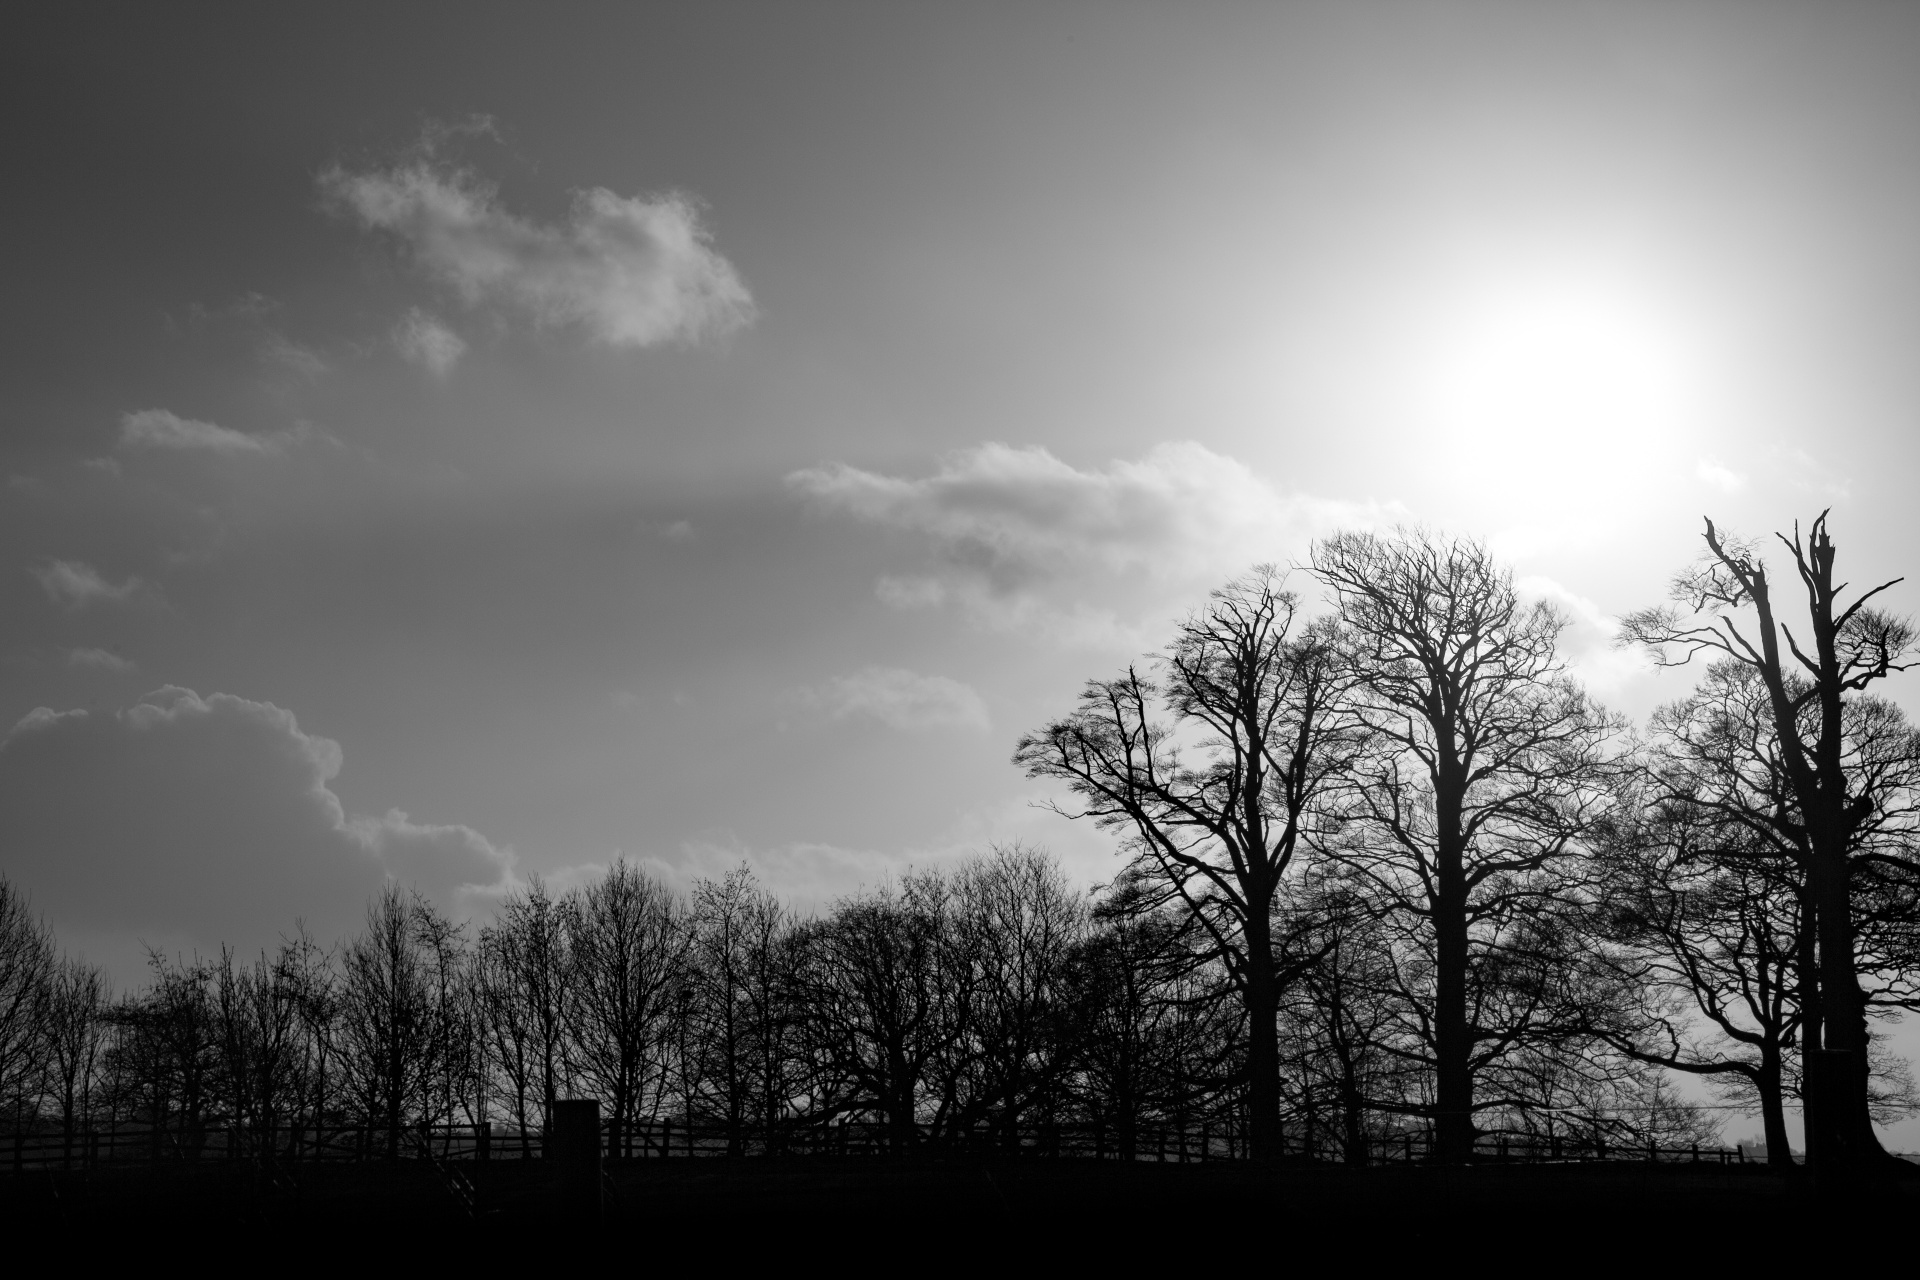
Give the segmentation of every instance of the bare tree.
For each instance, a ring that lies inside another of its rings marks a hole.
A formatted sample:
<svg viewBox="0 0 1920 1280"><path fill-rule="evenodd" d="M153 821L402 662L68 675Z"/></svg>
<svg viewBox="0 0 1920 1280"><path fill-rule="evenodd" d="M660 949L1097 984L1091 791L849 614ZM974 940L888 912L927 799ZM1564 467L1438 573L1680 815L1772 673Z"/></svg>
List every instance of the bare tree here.
<svg viewBox="0 0 1920 1280"><path fill-rule="evenodd" d="M1056 1114L1070 1054L1065 989L1067 959L1084 936L1087 920L1086 904L1068 885L1056 862L1045 853L1016 844L998 847L962 866L954 877L952 928L955 966L967 966L974 1007L968 1019L972 1039L970 1106L957 1119L968 1129L980 1118L997 1120L1003 1145L1017 1147L1027 1113Z"/></svg>
<svg viewBox="0 0 1920 1280"><path fill-rule="evenodd" d="M1348 772L1343 831L1324 848L1368 888L1381 919L1398 933L1396 984L1405 1003L1404 1054L1433 1072L1436 1156L1451 1163L1466 1160L1473 1149L1476 1111L1506 1104L1475 1089L1509 1053L1564 1032L1559 994L1565 937L1555 918L1572 900L1579 841L1604 800L1604 744L1616 728L1566 675L1555 646L1564 621L1547 603L1522 604L1507 573L1475 542L1404 532L1393 538L1342 533L1315 545L1312 565L1338 605L1355 705L1366 726L1367 741Z"/></svg>
<svg viewBox="0 0 1920 1280"><path fill-rule="evenodd" d="M1296 908L1297 949L1313 957L1284 1007L1283 1027L1289 1032L1300 1114L1306 1123L1308 1146L1316 1146L1316 1131L1324 1126L1336 1135L1341 1157L1352 1166L1370 1162L1379 1114L1406 1111L1406 1070L1387 1045L1395 1027L1394 970L1388 958L1390 940L1362 893L1336 875L1322 874L1311 879Z"/></svg>
<svg viewBox="0 0 1920 1280"><path fill-rule="evenodd" d="M1642 645L1664 665L1684 664L1700 653L1718 654L1753 671L1765 690L1770 722L1768 742L1791 789L1791 811L1780 817L1801 847L1817 943L1817 1007L1803 1006L1801 1036L1807 1082L1806 1112L1809 1158L1818 1168L1863 1169L1885 1158L1871 1125L1868 1003L1859 978L1855 892L1858 871L1868 866L1920 874L1920 861L1887 835L1910 825L1911 799L1883 788L1848 760L1847 704L1880 680L1912 664L1916 634L1907 622L1868 605L1895 582L1882 583L1841 604L1847 584L1835 580L1836 552L1823 511L1803 541L1797 524L1792 538L1777 534L1804 592L1808 617L1799 638L1776 612L1771 580L1758 545L1731 538L1707 520L1703 560L1674 579L1670 604L1628 617L1622 640Z"/></svg>
<svg viewBox="0 0 1920 1280"><path fill-rule="evenodd" d="M103 971L71 956L60 961L50 982L44 1022L47 1083L60 1115L64 1158L71 1161L79 1124L91 1111L106 1031L105 1016L109 999Z"/></svg>
<svg viewBox="0 0 1920 1280"><path fill-rule="evenodd" d="M944 942L950 892L943 878L922 873L906 877L898 889L881 889L843 900L809 934L804 986L806 1027L814 1062L813 1085L830 1101L820 1114L876 1112L886 1121L892 1151L902 1154L918 1144L922 1104L932 1098L937 1124L940 1089L929 1082L936 1066L964 1037L968 1003L963 974L947 970Z"/></svg>
<svg viewBox="0 0 1920 1280"><path fill-rule="evenodd" d="M331 982L319 950L303 932L268 956L262 953L252 964L238 964L231 948L224 948L212 975L215 1033L220 1055L220 1085L230 1116L254 1157L271 1161L298 1121L320 1109L328 1044L324 1024Z"/></svg>
<svg viewBox="0 0 1920 1280"><path fill-rule="evenodd" d="M403 1133L414 1125L445 1117L453 1094L450 1066L459 1060L465 1028L459 999L459 971L466 958L458 929L422 897L390 884L369 907L366 929L342 950L339 1037L340 1063L345 1086L366 1121L384 1131L387 1159L399 1157Z"/></svg>
<svg viewBox="0 0 1920 1280"><path fill-rule="evenodd" d="M219 1048L211 988L212 968L200 960L168 959L157 951L149 951L152 982L145 992L125 998L108 1014L115 1034L106 1054L111 1088L117 1106L131 1118L148 1126L153 1159L169 1155L196 1160L204 1149L208 1123L218 1099Z"/></svg>
<svg viewBox="0 0 1920 1280"><path fill-rule="evenodd" d="M1145 913L1125 894L1111 896L1096 909L1093 931L1069 959L1068 976L1075 1074L1080 1106L1102 1136L1111 1134L1120 1159L1135 1159L1149 1124L1189 1112L1206 1098L1234 1094L1244 1048L1243 1011L1208 939L1190 914L1169 909Z"/></svg>
<svg viewBox="0 0 1920 1280"><path fill-rule="evenodd" d="M50 987L56 971L56 954L51 937L42 922L33 914L23 894L4 878L0 878L0 1105L12 1110L15 1125L22 1124L39 1083L46 1050L45 1023Z"/></svg>
<svg viewBox="0 0 1920 1280"><path fill-rule="evenodd" d="M661 1103L674 1035L670 1024L686 969L687 929L683 911L666 886L619 859L603 878L582 890L572 913L576 1048L582 1077L610 1103L610 1140L617 1153L641 1119L654 1113Z"/></svg>
<svg viewBox="0 0 1920 1280"><path fill-rule="evenodd" d="M1770 1163L1791 1166L1785 1120L1785 1102L1793 1086L1787 1058L1801 1024L1797 982L1804 894L1778 862L1755 855L1750 840L1730 844L1724 829L1699 830L1684 812L1624 826L1608 849L1609 874L1602 902L1602 933L1610 945L1596 949L1595 958L1616 998L1596 1001L1598 1031L1607 1041L1638 1061L1737 1086L1720 1092L1749 1099L1760 1108Z"/></svg>
<svg viewBox="0 0 1920 1280"><path fill-rule="evenodd" d="M1286 879L1317 801L1344 763L1349 729L1340 709L1343 675L1332 627L1296 627L1298 602L1272 567L1264 566L1213 593L1209 606L1184 621L1152 679L1132 668L1115 679L1089 682L1074 712L1022 738L1013 759L1030 775L1064 782L1080 804L1066 813L1124 833L1131 874L1155 888L1155 902L1177 902L1203 925L1244 1004L1247 1028L1246 1072L1252 1153L1263 1160L1280 1154L1280 1067L1276 1016L1288 972L1272 929Z"/></svg>
<svg viewBox="0 0 1920 1280"><path fill-rule="evenodd" d="M481 930L478 942L479 962L478 987L488 1038L507 1079L509 1107L524 1138L534 1119L535 1104L543 1128L555 1100L568 1090L573 1075L572 1034L573 959L571 953L572 917L576 904L555 899L536 876L525 891L508 896L494 923Z"/></svg>

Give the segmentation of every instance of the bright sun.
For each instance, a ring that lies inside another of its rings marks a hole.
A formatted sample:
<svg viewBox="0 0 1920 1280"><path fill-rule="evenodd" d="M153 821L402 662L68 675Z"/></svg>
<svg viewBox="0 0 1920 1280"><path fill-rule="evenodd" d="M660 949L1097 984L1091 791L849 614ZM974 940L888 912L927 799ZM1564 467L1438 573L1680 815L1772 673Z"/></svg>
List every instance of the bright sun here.
<svg viewBox="0 0 1920 1280"><path fill-rule="evenodd" d="M1627 502L1655 476L1667 474L1687 458L1680 437L1688 432L1685 346L1654 309L1616 288L1565 281L1488 294L1459 313L1436 362L1439 451L1464 482L1529 506L1545 502L1579 508Z"/></svg>

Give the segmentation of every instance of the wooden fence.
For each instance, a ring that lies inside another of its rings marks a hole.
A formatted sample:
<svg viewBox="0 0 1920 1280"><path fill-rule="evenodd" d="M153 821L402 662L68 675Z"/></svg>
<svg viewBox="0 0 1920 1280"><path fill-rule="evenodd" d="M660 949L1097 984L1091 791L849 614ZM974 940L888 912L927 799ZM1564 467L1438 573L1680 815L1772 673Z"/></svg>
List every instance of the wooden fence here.
<svg viewBox="0 0 1920 1280"><path fill-rule="evenodd" d="M18 1171L180 1163L250 1162L277 1166L321 1162L431 1159L437 1163L540 1159L544 1148L539 1130L499 1124L412 1126L399 1131L367 1124L325 1124L265 1130L218 1122L187 1130L121 1122L83 1126L70 1136L55 1127L24 1128L0 1139L0 1167ZM731 1131L721 1124L660 1119L624 1126L619 1133L603 1124L604 1150L613 1161L750 1156L882 1156L896 1150L894 1130L882 1123L848 1119L775 1133ZM1477 1161L1525 1163L1615 1161L1741 1165L1751 1160L1744 1147L1666 1147L1570 1135L1482 1134L1474 1152ZM1119 1141L1109 1129L1059 1124L1008 1136L1002 1130L936 1131L922 1125L911 1144L920 1151L1027 1157L1122 1158ZM1180 1163L1245 1159L1246 1149L1240 1127L1204 1124L1145 1126L1136 1132L1134 1161ZM1370 1138L1366 1155L1369 1164L1423 1162L1430 1155L1427 1134L1412 1130ZM1290 1160L1338 1163L1346 1153L1323 1138L1295 1128L1284 1135L1284 1153Z"/></svg>

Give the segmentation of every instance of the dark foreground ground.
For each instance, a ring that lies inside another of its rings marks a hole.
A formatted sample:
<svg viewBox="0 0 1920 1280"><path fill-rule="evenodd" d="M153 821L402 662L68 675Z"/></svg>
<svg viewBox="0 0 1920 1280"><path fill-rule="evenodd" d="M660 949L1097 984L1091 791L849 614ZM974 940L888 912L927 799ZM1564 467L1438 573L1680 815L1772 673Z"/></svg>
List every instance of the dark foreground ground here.
<svg viewBox="0 0 1920 1280"><path fill-rule="evenodd" d="M1252 1241L1283 1271L1289 1259L1346 1257L1345 1270L1404 1265L1526 1241L1536 1262L1615 1267L1657 1265L1677 1243L1699 1256L1752 1264L1777 1254L1781 1242L1825 1219L1855 1223L1913 1245L1920 1222L1920 1178L1825 1197L1761 1167L1598 1165L1484 1166L1461 1170L1295 1166L1263 1171L1231 1162L1182 1165L1071 1160L810 1158L647 1161L609 1168L610 1193L599 1225L571 1220L554 1200L548 1169L539 1162L497 1161L478 1170L478 1213L470 1213L429 1165L307 1165L278 1183L240 1165L0 1175L0 1218L9 1241L76 1240L95 1250L206 1260L231 1242L246 1258L364 1252L375 1243L455 1258L604 1251L643 1266L685 1256L803 1255L858 1271L891 1259L924 1267L963 1258L1016 1261L1044 1255L1135 1259L1187 1255L1191 1265L1224 1266Z"/></svg>

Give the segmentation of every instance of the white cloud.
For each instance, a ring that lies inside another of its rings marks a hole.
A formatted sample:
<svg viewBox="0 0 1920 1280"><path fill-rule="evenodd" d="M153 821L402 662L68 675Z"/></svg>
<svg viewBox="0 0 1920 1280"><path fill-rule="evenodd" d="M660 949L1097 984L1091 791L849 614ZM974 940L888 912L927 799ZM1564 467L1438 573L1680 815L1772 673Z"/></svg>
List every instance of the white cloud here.
<svg viewBox="0 0 1920 1280"><path fill-rule="evenodd" d="M693 540L696 531L688 520L675 520L664 527L663 534L671 541L683 543Z"/></svg>
<svg viewBox="0 0 1920 1280"><path fill-rule="evenodd" d="M1649 660L1638 648L1619 648L1615 642L1622 628L1619 619L1603 612L1594 601L1575 592L1548 576L1530 575L1515 579L1515 588L1523 598L1544 599L1560 607L1570 624L1561 634L1560 647L1571 671L1594 695L1608 699L1618 699L1653 670Z"/></svg>
<svg viewBox="0 0 1920 1280"><path fill-rule="evenodd" d="M133 663L101 647L75 648L69 652L67 660L70 666L91 668L121 673L129 672L135 668Z"/></svg>
<svg viewBox="0 0 1920 1280"><path fill-rule="evenodd" d="M1831 469L1804 449L1783 443L1777 443L1768 450L1765 460L1775 473L1802 491L1818 493L1835 499L1846 500L1851 496L1850 480Z"/></svg>
<svg viewBox="0 0 1920 1280"><path fill-rule="evenodd" d="M319 353L270 329L259 340L259 355L264 362L310 380L319 378L330 371L330 365Z"/></svg>
<svg viewBox="0 0 1920 1280"><path fill-rule="evenodd" d="M230 455L267 454L282 451L290 438L283 433L270 436L253 435L200 420L184 418L168 410L155 408L125 413L121 419L121 446L177 450L201 450Z"/></svg>
<svg viewBox="0 0 1920 1280"><path fill-rule="evenodd" d="M9 738L15 735L48 729L68 720L84 720L88 714L83 708L60 712L45 706L39 706L30 711L18 721L10 732ZM0 750L4 749L5 742L0 740Z"/></svg>
<svg viewBox="0 0 1920 1280"><path fill-rule="evenodd" d="M1002 629L1036 630L1067 643L1136 644L1144 635L1132 619L1151 618L1256 563L1303 555L1310 538L1340 527L1378 527L1406 519L1398 504L1348 503L1281 494L1244 464L1191 441L1158 444L1138 460L1115 460L1103 468L1079 469L1041 448L990 443L945 457L933 476L917 479L888 476L841 464L800 470L787 477L788 486L823 508L921 536L934 555L934 571L882 576L875 589L881 600L899 608L924 608L956 600L980 623Z"/></svg>
<svg viewBox="0 0 1920 1280"><path fill-rule="evenodd" d="M303 918L324 942L356 925L369 895L391 876L458 910L482 905L513 880L515 856L466 826L419 823L396 809L379 816L350 814L332 787L344 760L338 743L302 730L291 712L270 703L167 686L110 716L37 709L0 741L0 848L7 849L7 874L61 925L189 938L204 949L226 940L247 948L265 944Z"/></svg>
<svg viewBox="0 0 1920 1280"><path fill-rule="evenodd" d="M439 377L447 377L468 348L466 342L455 332L429 313L417 307L411 309L395 327L392 337L395 346L404 358Z"/></svg>
<svg viewBox="0 0 1920 1280"><path fill-rule="evenodd" d="M945 602L947 595L946 587L936 578L921 576L904 576L882 575L875 584L875 592L878 598L895 608L904 610L936 607Z"/></svg>
<svg viewBox="0 0 1920 1280"><path fill-rule="evenodd" d="M802 691L802 701L825 709L832 719L871 718L894 729L910 731L945 728L988 729L991 723L986 706L974 688L948 677L924 675L900 668L869 666L853 674L835 678L818 687Z"/></svg>
<svg viewBox="0 0 1920 1280"><path fill-rule="evenodd" d="M1714 459L1707 457L1697 459L1695 471L1699 479L1727 493L1736 492L1745 487L1747 480L1745 475L1734 471Z"/></svg>
<svg viewBox="0 0 1920 1280"><path fill-rule="evenodd" d="M82 561L54 560L45 566L32 571L50 597L56 601L75 608L98 602L122 602L133 596L142 585L137 577L118 584L110 582L91 566Z"/></svg>
<svg viewBox="0 0 1920 1280"><path fill-rule="evenodd" d="M756 314L753 299L732 265L713 248L695 199L681 192L624 198L602 187L579 191L564 225L545 225L504 210L493 187L471 173L424 159L381 171L351 172L336 166L320 176L320 187L335 204L366 227L391 233L407 244L420 268L454 289L466 303L496 302L524 310L539 324L578 324L608 346L647 347L723 334L748 324Z"/></svg>

